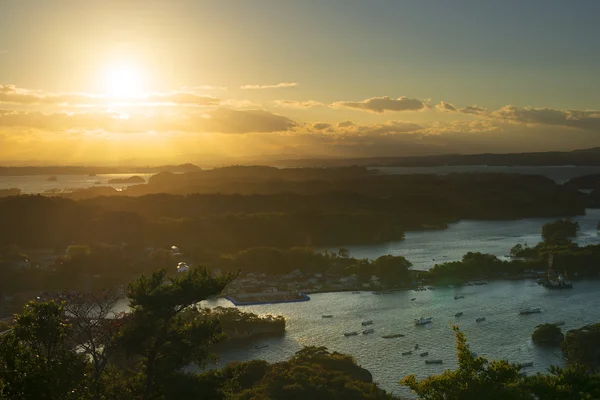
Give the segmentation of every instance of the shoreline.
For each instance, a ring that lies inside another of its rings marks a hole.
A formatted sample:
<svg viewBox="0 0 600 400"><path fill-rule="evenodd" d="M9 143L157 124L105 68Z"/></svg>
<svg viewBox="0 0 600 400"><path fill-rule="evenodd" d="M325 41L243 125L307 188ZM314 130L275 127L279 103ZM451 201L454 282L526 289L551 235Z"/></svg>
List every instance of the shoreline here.
<svg viewBox="0 0 600 400"><path fill-rule="evenodd" d="M460 283L438 284L424 284L421 286L386 289L377 290L371 289L357 288L310 290L305 290L304 293L309 294L339 293L344 292L369 292L375 295L380 295L391 294L395 292L407 291L412 290L416 292L421 291L433 290L447 288L454 288L466 286L482 286L493 282L502 281L520 281L531 280L535 282L542 277L528 277L512 276L512 277L477 279L466 280ZM229 295L220 298L228 300L235 306L258 305L262 305L286 303L292 303L309 301L310 297L306 295L307 299L277 301L257 302L248 303L242 302L237 304L231 300ZM586 278L581 280L588 280L595 281L600 280L600 278ZM575 280L575 283L580 280ZM576 284L573 288L575 290ZM419 288L423 289L417 290Z"/></svg>

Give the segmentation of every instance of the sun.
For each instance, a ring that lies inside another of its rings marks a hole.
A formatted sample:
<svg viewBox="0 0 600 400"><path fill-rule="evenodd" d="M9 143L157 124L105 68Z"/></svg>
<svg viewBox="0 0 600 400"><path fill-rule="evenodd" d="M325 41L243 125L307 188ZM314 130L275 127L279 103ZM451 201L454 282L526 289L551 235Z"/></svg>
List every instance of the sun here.
<svg viewBox="0 0 600 400"><path fill-rule="evenodd" d="M109 68L106 73L106 80L105 84L108 95L119 98L130 98L142 95L142 75L140 70L134 66L130 65L116 65Z"/></svg>

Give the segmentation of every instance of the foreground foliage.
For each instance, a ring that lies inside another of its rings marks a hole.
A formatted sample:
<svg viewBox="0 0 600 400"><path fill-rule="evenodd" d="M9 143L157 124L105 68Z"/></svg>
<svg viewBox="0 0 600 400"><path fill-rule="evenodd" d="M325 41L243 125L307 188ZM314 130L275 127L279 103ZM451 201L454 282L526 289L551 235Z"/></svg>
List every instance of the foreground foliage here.
<svg viewBox="0 0 600 400"><path fill-rule="evenodd" d="M600 398L600 375L589 373L588 369L578 364L573 364L566 368L551 367L548 374L537 374L533 376L527 376L521 373L521 366L503 361L489 361L483 357L478 357L473 354L467 345L465 336L458 328L454 327L457 343L457 349L458 369L453 371L447 370L443 374L431 376L419 381L414 375L410 375L401 380L400 384L407 386L415 392L422 400L472 400L483 399L502 400L506 399L515 400L569 400L592 399Z"/></svg>

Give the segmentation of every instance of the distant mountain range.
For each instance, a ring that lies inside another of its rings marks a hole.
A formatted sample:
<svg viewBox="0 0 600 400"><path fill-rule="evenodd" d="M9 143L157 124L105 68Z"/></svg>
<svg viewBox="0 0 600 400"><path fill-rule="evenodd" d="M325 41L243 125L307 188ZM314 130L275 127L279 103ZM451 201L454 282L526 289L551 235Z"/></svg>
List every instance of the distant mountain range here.
<svg viewBox="0 0 600 400"><path fill-rule="evenodd" d="M0 176L14 176L37 175L83 175L110 174L143 173L148 173L171 172L176 173L191 172L201 170L197 165L189 164L157 166L28 166L0 167Z"/></svg>
<svg viewBox="0 0 600 400"><path fill-rule="evenodd" d="M566 165L581 166L600 166L600 147L562 152L540 152L496 154L491 153L477 154L455 154L416 156L387 157L351 158L277 159L272 157L265 159L253 159L237 160L231 164L242 165L263 165L281 167L340 167L344 166L393 167L420 167L474 165L503 166L562 166ZM28 166L0 167L0 176L39 175L61 175L65 174L82 175L130 173L189 172L200 170L199 166L189 163L178 165L150 166Z"/></svg>
<svg viewBox="0 0 600 400"><path fill-rule="evenodd" d="M375 167L380 166L415 167L472 165L505 166L562 166L566 165L581 166L600 166L600 147L585 149L564 152L543 152L496 154L489 153L481 154L455 154L420 156L388 157L357 158L321 159L310 159L280 160L269 164L284 167L312 167L319 166L323 167L346 166L350 165Z"/></svg>

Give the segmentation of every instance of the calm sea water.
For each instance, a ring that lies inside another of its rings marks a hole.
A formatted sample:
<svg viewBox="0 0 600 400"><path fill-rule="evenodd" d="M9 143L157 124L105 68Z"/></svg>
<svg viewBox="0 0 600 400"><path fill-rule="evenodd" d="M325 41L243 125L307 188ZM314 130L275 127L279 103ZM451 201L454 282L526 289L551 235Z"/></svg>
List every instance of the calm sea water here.
<svg viewBox="0 0 600 400"><path fill-rule="evenodd" d="M70 191L74 189L79 189L97 186L110 186L119 189L132 185L130 184L107 184L108 180L119 178L127 178L134 175L144 178L147 182L148 178L155 174L147 173L140 174L100 174L96 176L80 175L56 175L58 181L48 181L49 176L45 175L15 176L0 176L0 189L18 188L24 193L29 194L46 193L49 191Z"/></svg>
<svg viewBox="0 0 600 400"><path fill-rule="evenodd" d="M422 292L406 291L377 296L369 292L351 293L326 293L312 295L310 301L302 303L250 306L241 309L259 314L273 313L286 316L287 327L285 336L240 345L220 355L220 365L235 361L262 359L273 362L287 359L304 346L326 346L331 350L353 355L359 364L372 372L375 381L388 391L407 396L411 393L396 383L404 376L411 373L421 378L456 368L455 339L451 326L456 324L464 331L472 350L490 359L505 359L516 363L533 362L534 367L525 369L528 373L543 372L551 365L565 365L560 350L537 347L531 341L531 334L536 325L547 322L564 321L563 331L600 321L599 293L600 281L576 281L574 290L550 291L529 280L519 281L497 281L485 286L472 286L457 288L446 288ZM345 337L343 332L364 330L360 322L373 319L374 334ZM543 313L521 316L518 311L525 307L542 307ZM433 317L433 323L425 326L415 326L413 320L422 317ZM206 302L207 306L233 306L227 300ZM403 333L405 337L394 339L382 339L382 334ZM428 358L444 360L442 365L427 365L423 362ZM421 347L409 356L401 356L402 352L412 350L417 343ZM333 319L322 319L321 314L333 314ZM476 323L477 317L487 317L485 322ZM429 351L429 357L420 357L418 353ZM465 299L453 300L454 295L463 295ZM454 318L456 312L463 312L465 316ZM255 346L264 344L269 346L258 350Z"/></svg>
<svg viewBox="0 0 600 400"><path fill-rule="evenodd" d="M460 260L464 254L470 251L477 252L490 253L502 258L508 256L511 247L518 243L534 245L541 241L541 226L554 218L529 218L520 220L496 221L485 221L463 220L450 225L448 229L428 231L406 232L405 240L372 245L346 246L353 257L374 259L384 254L402 255L412 262L414 269L427 270L437 263ZM580 232L575 241L582 245L600 243L600 237L596 229L596 225L600 220L600 209L588 209L585 215L571 218L580 224Z"/></svg>

